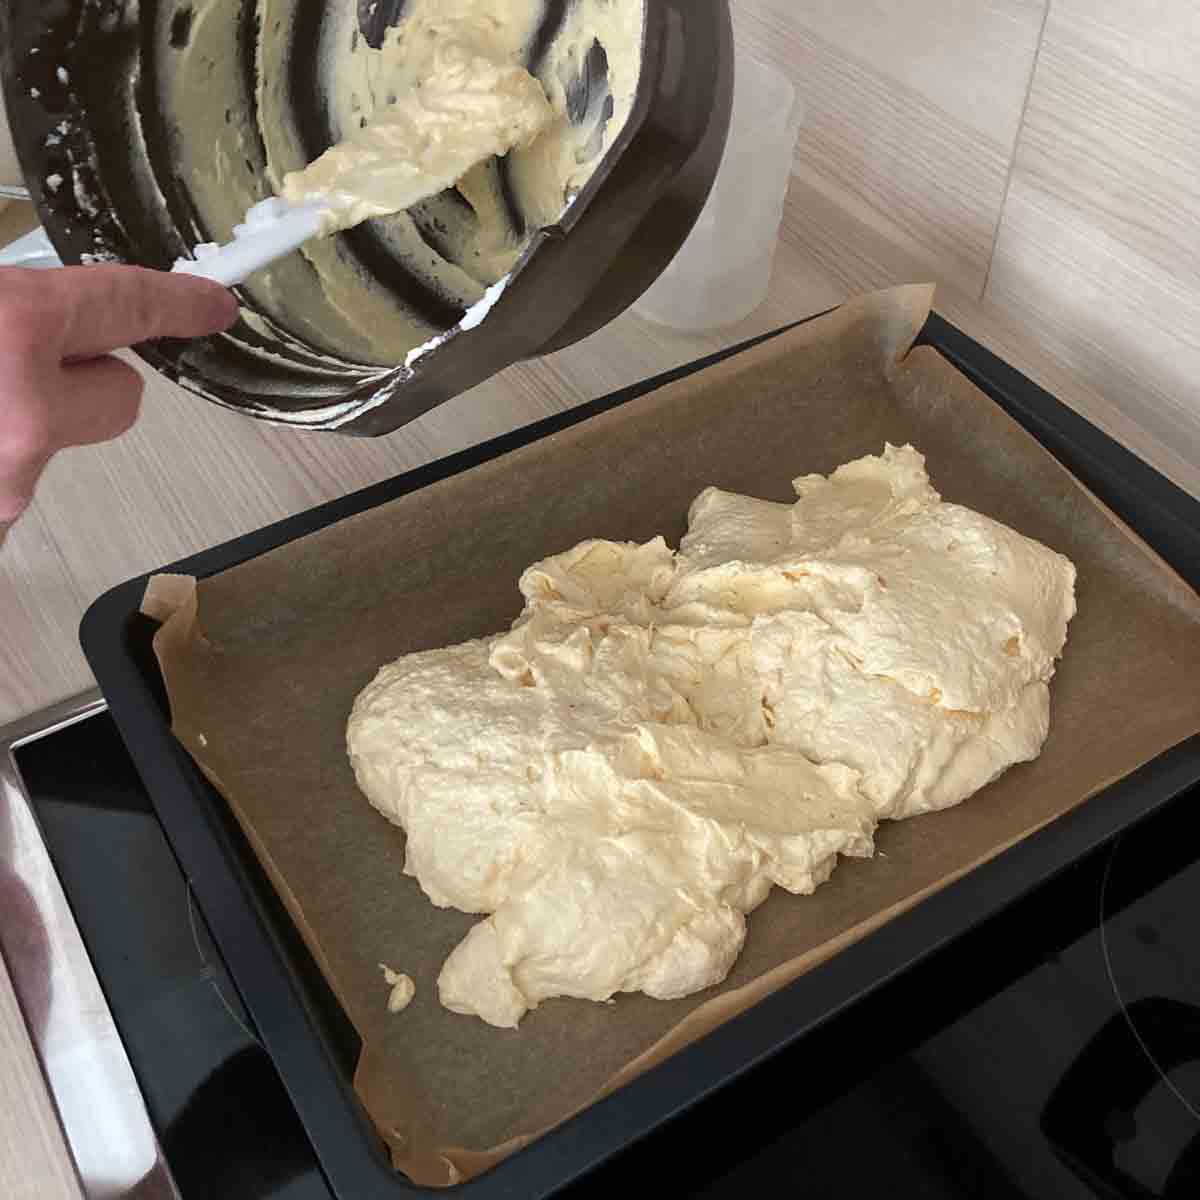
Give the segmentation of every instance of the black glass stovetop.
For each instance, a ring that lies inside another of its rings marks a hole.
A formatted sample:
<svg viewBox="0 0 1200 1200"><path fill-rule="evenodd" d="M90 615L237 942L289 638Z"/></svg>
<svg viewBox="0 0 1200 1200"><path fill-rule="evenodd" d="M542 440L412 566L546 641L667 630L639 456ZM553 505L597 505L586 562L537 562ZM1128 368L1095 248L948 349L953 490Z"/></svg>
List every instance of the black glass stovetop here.
<svg viewBox="0 0 1200 1200"><path fill-rule="evenodd" d="M658 1194L709 1199L762 1196L1040 1199L1197 1200L1200 1190L1200 843L1194 794L1185 795L993 920L688 1113L566 1195L601 1196L655 1177ZM307 1137L240 1001L111 719L102 714L22 748L16 759L183 1200L329 1200L331 1193Z"/></svg>

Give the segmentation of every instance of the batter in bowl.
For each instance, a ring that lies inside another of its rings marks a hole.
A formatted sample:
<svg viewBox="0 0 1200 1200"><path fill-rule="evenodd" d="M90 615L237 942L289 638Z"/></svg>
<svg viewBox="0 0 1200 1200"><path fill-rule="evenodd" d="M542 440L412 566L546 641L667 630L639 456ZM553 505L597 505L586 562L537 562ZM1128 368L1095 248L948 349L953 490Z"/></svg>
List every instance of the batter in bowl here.
<svg viewBox="0 0 1200 1200"><path fill-rule="evenodd" d="M331 228L407 200L414 192L380 203L378 188L412 184L397 167L406 146L451 145L420 132L424 120L451 132L455 105L461 115L491 92L493 114L500 118L506 93L513 103L508 126L500 119L494 143L481 139L480 152L497 151L430 197L389 216L375 216L352 234L319 239L249 280L250 317L272 340L294 334L308 347L327 349L331 365L392 366L448 329L516 268L536 231L556 222L595 172L629 120L639 82L645 8L640 0L380 0L368 30L354 0L312 6L297 0L200 0L174 12L165 8L159 35L169 67L157 75L157 98L174 148L173 163L199 224L197 241L227 242L249 208L272 195L301 196L328 185L353 156L355 139L378 137L382 153L350 174L371 191L358 212L349 200ZM414 101L417 85L441 96L429 105ZM253 73L244 72L243 41L253 50ZM404 131L387 130L401 113L412 119Z"/></svg>

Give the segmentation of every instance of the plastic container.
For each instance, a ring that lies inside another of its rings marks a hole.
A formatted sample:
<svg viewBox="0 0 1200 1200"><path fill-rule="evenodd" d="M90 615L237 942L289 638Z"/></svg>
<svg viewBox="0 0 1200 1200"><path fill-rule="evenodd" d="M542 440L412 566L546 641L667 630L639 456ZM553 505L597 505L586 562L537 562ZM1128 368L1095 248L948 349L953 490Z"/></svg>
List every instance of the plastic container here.
<svg viewBox="0 0 1200 1200"><path fill-rule="evenodd" d="M38 228L6 245L0 245L0 266L15 266L33 269L51 269L62 265L53 246L42 229ZM6 201L0 196L0 211L4 208Z"/></svg>
<svg viewBox="0 0 1200 1200"><path fill-rule="evenodd" d="M757 310L767 295L804 107L792 83L782 72L743 53L736 54L732 124L722 163L711 195L697 223L678 255L636 305L635 312L651 321L684 332L700 332L736 324Z"/></svg>

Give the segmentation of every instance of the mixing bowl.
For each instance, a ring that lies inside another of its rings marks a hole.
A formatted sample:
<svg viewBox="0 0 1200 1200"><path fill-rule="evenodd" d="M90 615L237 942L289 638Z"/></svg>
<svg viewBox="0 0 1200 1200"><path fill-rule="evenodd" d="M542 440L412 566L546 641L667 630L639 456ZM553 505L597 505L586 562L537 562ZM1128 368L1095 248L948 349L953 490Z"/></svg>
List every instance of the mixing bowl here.
<svg viewBox="0 0 1200 1200"><path fill-rule="evenodd" d="M164 374L206 399L267 421L368 436L386 434L515 362L572 345L623 312L651 285L682 245L704 205L723 155L732 95L733 51L728 0L645 0L641 70L631 115L587 184L554 225L530 230L510 203L506 217L524 249L500 288L469 280L484 303L446 294L395 254L394 230L383 220L337 236L336 254L348 284L404 319L383 327L384 353L369 354L336 333L339 317L306 257L293 254L276 277L240 288L241 318L230 334L189 342L163 341L138 347L138 354ZM290 0L0 0L0 62L7 109L24 176L46 230L64 262L118 261L164 269L202 240L226 240L246 197L269 195L266 153L257 115L267 85L306 156L315 157L338 137L316 64L328 26L343 4ZM462 200L455 192L408 215L433 260L450 254L440 235ZM358 4L360 32L374 46L388 25L403 17L405 0ZM547 0L527 66L532 69L577 0ZM586 65L579 115L589 112L588 88L603 89L606 58L597 43ZM286 11L267 56L262 37L264 3ZM211 200L229 191L227 212Z"/></svg>

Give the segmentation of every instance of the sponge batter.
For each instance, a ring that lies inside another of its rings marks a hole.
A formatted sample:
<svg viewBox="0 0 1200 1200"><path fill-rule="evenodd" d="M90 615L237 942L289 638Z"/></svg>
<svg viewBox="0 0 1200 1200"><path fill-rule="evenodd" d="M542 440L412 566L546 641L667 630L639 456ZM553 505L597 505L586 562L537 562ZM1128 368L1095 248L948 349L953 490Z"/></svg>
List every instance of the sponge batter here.
<svg viewBox="0 0 1200 1200"><path fill-rule="evenodd" d="M360 117L360 127L302 171L291 173L284 179L283 196L295 205L315 199L330 205L327 233L352 226L370 218L399 212L452 186L477 164L531 143L552 121L555 115L540 84L520 64L509 60L503 43L485 35L492 28L473 21L449 20L443 15L435 26L411 19L389 31L380 57L391 65L372 92L383 91L378 109Z"/></svg>
<svg viewBox="0 0 1200 1200"><path fill-rule="evenodd" d="M796 483L796 505L773 504L708 489L695 502L678 555L659 538L643 546L590 541L529 568L520 582L526 608L509 634L406 657L383 669L356 701L346 736L358 782L373 805L407 831L407 868L435 904L487 915L448 957L438 982L443 1005L506 1028L553 995L605 1000L624 990L674 999L722 981L742 949L746 916L776 887L807 894L828 878L840 855L871 856L876 823L958 803L1015 763L1037 757L1048 731L1050 680L1074 611L1074 567L1064 557L975 512L940 500L915 449L887 447L884 453Z"/></svg>

